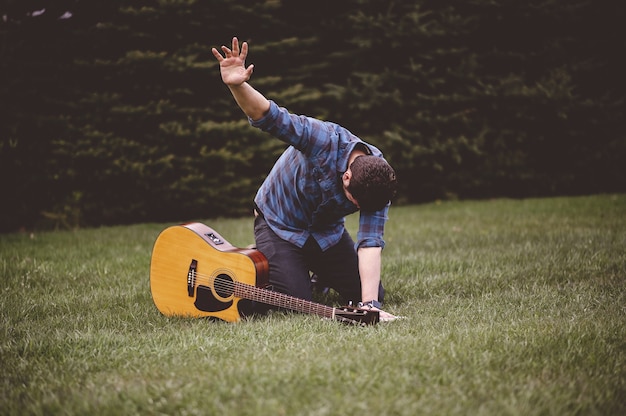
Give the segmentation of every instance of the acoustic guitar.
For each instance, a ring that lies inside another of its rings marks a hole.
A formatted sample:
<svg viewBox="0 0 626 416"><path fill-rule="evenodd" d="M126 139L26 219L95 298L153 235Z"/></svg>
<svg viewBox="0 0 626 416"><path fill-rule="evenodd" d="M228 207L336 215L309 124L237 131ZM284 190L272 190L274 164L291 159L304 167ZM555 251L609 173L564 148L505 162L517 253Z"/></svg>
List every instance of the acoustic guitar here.
<svg viewBox="0 0 626 416"><path fill-rule="evenodd" d="M238 321L250 311L252 303L256 302L306 314L310 314L354 325L371 325L379 322L379 311L348 307L333 307L301 299L274 291L268 286L269 264L264 255L256 249L246 249L234 247L213 229L201 223L190 223L170 227L161 232L156 241L152 252L150 268L150 287L153 300L158 310L166 316L201 317L209 317L231 322Z"/></svg>

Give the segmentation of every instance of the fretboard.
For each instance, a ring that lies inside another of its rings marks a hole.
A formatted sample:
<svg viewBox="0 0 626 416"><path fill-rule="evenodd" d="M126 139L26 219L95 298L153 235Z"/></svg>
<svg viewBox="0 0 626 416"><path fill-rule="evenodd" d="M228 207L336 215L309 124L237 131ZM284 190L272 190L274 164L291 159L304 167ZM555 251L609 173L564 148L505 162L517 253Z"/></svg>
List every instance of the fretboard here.
<svg viewBox="0 0 626 416"><path fill-rule="evenodd" d="M317 303L301 299L281 293L235 281L234 284L234 295L238 297L302 313L315 315L327 318L334 318L334 308Z"/></svg>

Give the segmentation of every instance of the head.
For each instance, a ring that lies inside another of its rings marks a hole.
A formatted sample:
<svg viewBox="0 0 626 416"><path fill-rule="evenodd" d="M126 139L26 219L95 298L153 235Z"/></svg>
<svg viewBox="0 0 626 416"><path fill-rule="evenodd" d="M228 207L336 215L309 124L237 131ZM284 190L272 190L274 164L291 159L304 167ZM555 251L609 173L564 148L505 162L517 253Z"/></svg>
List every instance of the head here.
<svg viewBox="0 0 626 416"><path fill-rule="evenodd" d="M382 158L370 155L363 155L356 157L343 176L344 187L348 197L363 211L376 211L381 209L388 204L395 195L397 187L397 181L395 172L391 166Z"/></svg>

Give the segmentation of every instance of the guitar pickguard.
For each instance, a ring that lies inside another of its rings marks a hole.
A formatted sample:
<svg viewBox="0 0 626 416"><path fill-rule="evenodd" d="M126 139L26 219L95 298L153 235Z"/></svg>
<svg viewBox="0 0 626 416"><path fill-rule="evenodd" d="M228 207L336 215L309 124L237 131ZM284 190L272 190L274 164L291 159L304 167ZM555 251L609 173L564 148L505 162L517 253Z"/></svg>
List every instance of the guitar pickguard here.
<svg viewBox="0 0 626 416"><path fill-rule="evenodd" d="M232 306L233 302L232 300L225 302L223 302L216 297L214 295L210 287L204 286L198 286L196 298L194 304L197 309L201 311L208 312L216 312L225 310Z"/></svg>

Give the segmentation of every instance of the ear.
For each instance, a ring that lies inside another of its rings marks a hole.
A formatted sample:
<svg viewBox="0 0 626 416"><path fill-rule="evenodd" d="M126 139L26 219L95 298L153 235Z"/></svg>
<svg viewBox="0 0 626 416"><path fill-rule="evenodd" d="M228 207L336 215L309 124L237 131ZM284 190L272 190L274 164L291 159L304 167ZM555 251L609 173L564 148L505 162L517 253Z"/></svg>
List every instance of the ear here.
<svg viewBox="0 0 626 416"><path fill-rule="evenodd" d="M342 178L343 186L347 188L349 186L351 178L351 172L349 168L342 176Z"/></svg>

